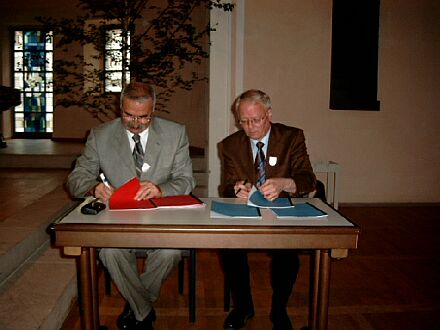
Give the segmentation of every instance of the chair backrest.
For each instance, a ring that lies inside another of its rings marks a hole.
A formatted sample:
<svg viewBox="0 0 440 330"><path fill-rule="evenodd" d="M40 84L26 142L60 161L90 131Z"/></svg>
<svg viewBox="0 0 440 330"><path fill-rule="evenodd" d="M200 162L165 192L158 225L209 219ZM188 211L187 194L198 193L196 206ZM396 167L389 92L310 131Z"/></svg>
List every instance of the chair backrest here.
<svg viewBox="0 0 440 330"><path fill-rule="evenodd" d="M313 197L318 198L325 202L327 202L326 192L325 190L325 186L323 182L319 180L317 180L315 190L312 194Z"/></svg>
<svg viewBox="0 0 440 330"><path fill-rule="evenodd" d="M318 180L317 189L312 196L323 199L331 205L336 209L338 209L339 197L339 184L341 168L339 164L335 162L331 161L316 161L311 164L316 175ZM317 194L322 194L318 197ZM321 197L323 193L323 198Z"/></svg>

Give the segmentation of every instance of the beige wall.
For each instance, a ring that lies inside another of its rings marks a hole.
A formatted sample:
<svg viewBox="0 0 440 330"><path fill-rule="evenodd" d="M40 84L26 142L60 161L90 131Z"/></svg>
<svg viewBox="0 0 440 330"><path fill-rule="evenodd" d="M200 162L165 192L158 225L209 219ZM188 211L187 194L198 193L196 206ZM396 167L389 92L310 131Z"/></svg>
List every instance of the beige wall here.
<svg viewBox="0 0 440 330"><path fill-rule="evenodd" d="M271 95L274 108L274 120L304 129L310 156L314 160L334 160L342 165L341 202L440 202L440 104L439 97L440 75L440 19L440 6L437 0L399 1L381 0L379 67L379 88L378 97L381 102L381 110L377 112L361 111L340 111L328 110L331 39L331 1L287 1L247 0L245 4L244 45L244 89L261 88Z"/></svg>
<svg viewBox="0 0 440 330"><path fill-rule="evenodd" d="M226 104L242 89L260 88L268 92L273 99L275 120L304 129L311 160L334 160L342 165L340 199L342 203L440 202L440 116L439 112L440 42L440 2L436 0L381 0L379 67L379 98L382 106L380 112L354 111L332 111L328 109L329 90L331 27L331 0L325 0L245 0L238 0L233 16L234 20L224 20L233 27L223 26L216 31L213 59L211 65L209 127L202 112L174 112L179 102L177 98L170 106L177 119L187 124L192 145L204 146L209 136L210 192L214 191L219 172L215 145L225 135L234 130ZM54 14L60 11L50 9L47 1L43 3L18 0L0 4L1 76L3 85L9 85L9 67L7 29L8 24L30 24L30 18L41 14L41 8ZM76 135L86 131L77 125L85 122L87 127L95 125L92 120L64 114L57 117L62 132ZM198 110L204 109L195 101L208 98L203 93L183 102ZM61 4L63 17L70 10L71 2ZM28 9L21 13L13 7L20 8L25 2Z"/></svg>

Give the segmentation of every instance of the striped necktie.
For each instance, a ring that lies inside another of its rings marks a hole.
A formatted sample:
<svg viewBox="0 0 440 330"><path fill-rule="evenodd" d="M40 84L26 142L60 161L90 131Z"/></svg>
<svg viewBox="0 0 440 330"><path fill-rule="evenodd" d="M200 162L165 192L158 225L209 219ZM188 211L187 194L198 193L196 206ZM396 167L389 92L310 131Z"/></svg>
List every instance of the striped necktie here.
<svg viewBox="0 0 440 330"><path fill-rule="evenodd" d="M266 180L265 165L265 156L263 150L264 143L260 142L259 141L256 145L258 149L257 152L255 160L255 165L256 171L258 175L258 179L255 186L259 187L263 184L264 184Z"/></svg>
<svg viewBox="0 0 440 330"><path fill-rule="evenodd" d="M142 173L142 169L143 163L144 153L140 139L140 137L138 134L134 134L132 138L135 142L135 146L133 150L133 156L136 169L137 176L140 178Z"/></svg>

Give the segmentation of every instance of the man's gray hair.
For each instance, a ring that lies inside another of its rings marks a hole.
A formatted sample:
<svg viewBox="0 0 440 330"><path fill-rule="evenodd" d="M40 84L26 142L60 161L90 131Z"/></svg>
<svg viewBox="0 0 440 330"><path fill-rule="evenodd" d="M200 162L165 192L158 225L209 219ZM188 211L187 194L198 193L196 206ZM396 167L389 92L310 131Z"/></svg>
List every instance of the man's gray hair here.
<svg viewBox="0 0 440 330"><path fill-rule="evenodd" d="M144 102L147 100L152 99L153 103L153 112L155 108L156 96L154 86L145 83L139 82L132 82L125 86L121 93L120 100L120 107L122 111L123 105L123 101L126 96L129 99L134 100L140 102Z"/></svg>
<svg viewBox="0 0 440 330"><path fill-rule="evenodd" d="M237 114L238 114L238 110L241 103L246 101L248 102L257 103L261 103L264 107L267 110L272 108L272 105L270 97L264 92L260 90L252 89L244 92L235 99L234 104L234 109L236 113Z"/></svg>

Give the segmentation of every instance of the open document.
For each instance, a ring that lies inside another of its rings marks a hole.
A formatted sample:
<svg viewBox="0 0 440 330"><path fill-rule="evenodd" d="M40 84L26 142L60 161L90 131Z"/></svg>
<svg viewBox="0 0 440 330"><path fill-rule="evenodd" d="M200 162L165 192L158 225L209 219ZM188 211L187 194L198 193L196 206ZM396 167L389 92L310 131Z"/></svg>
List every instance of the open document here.
<svg viewBox="0 0 440 330"><path fill-rule="evenodd" d="M278 198L273 201L268 201L258 189L257 190L255 186L254 185L249 193L249 195L247 205L255 207L266 208L272 208L270 209L279 208L293 208L294 206L292 203L290 198Z"/></svg>

